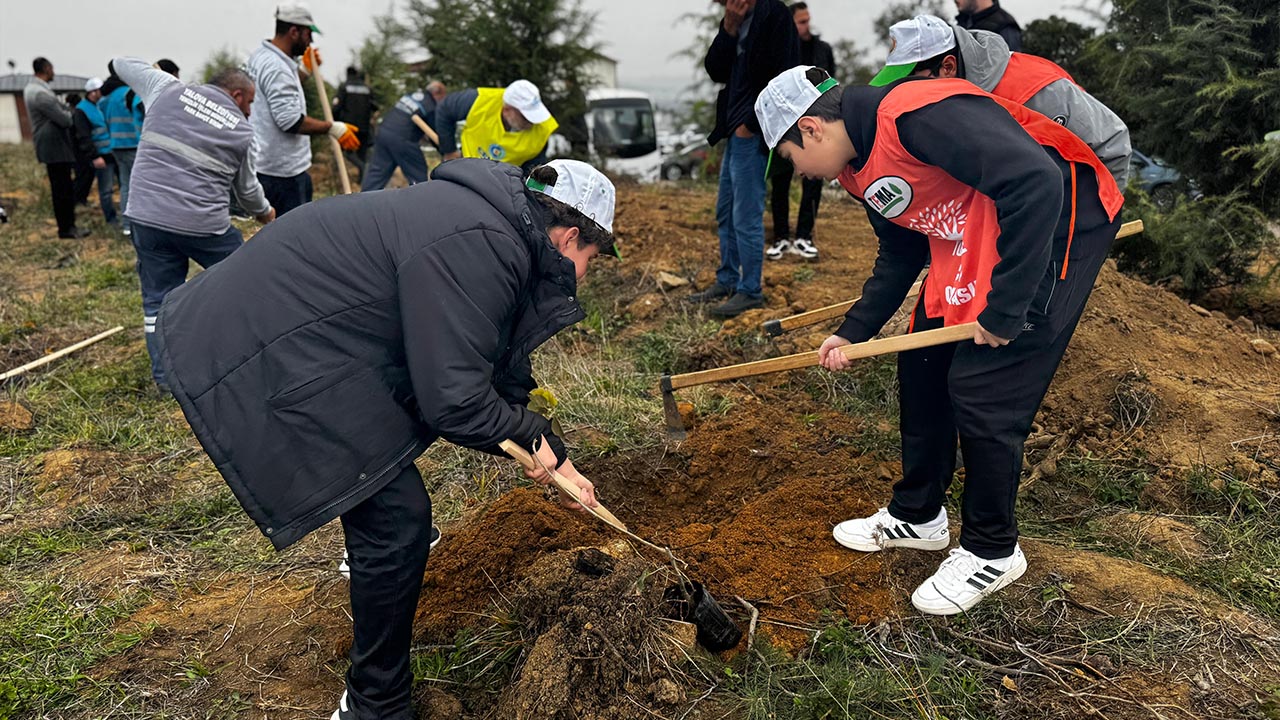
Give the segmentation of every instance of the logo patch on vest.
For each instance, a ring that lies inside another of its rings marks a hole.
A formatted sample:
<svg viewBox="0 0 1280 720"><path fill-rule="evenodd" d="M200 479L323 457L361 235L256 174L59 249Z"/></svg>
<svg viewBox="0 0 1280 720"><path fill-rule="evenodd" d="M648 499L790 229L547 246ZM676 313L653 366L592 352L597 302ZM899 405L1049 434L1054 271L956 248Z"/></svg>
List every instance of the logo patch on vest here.
<svg viewBox="0 0 1280 720"><path fill-rule="evenodd" d="M887 219L895 218L902 214L911 204L913 197L913 191L910 185L903 178L896 176L886 176L876 180L867 187L865 197L866 203Z"/></svg>
<svg viewBox="0 0 1280 720"><path fill-rule="evenodd" d="M1060 125L1065 126L1068 118L1064 115L1057 115L1051 119L1056 123Z"/></svg>

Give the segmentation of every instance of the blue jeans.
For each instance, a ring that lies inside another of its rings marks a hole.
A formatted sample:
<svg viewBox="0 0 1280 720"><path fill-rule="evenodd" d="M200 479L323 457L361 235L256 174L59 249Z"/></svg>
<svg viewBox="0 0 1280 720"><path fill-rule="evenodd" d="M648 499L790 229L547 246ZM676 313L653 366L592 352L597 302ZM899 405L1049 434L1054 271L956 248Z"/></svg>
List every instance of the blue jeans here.
<svg viewBox="0 0 1280 720"><path fill-rule="evenodd" d="M733 135L728 138L721 169L716 209L716 217L719 231L721 263L717 271L717 283L755 299L762 296L761 281L764 245L765 166L766 156L757 137L744 138Z"/></svg>
<svg viewBox="0 0 1280 720"><path fill-rule="evenodd" d="M132 226L126 215L127 211L131 173L136 157L136 148L129 149L118 149L111 151L116 161L121 189L121 203L120 212L122 216L122 228L127 229Z"/></svg>
<svg viewBox="0 0 1280 720"><path fill-rule="evenodd" d="M428 180L428 168L421 150L416 142L410 142L398 137L390 137L388 133L381 133L373 151L373 157L368 165L361 184L361 192L383 189L392 177L397 165L411 185Z"/></svg>
<svg viewBox="0 0 1280 720"><path fill-rule="evenodd" d="M183 235L134 222L132 229L132 240L137 256L137 269L140 279L144 317L144 329L146 344L151 360L153 377L158 385L165 385L165 380L157 334L157 316L166 295L185 282L189 267L189 260L193 260L206 269L226 258L243 244L243 235L233 226L220 235L204 236Z"/></svg>
<svg viewBox="0 0 1280 720"><path fill-rule="evenodd" d="M309 172L304 172L290 177L280 177L258 173L258 178L263 188L265 197L276 212L278 218L287 212L311 201L313 196L313 185Z"/></svg>
<svg viewBox="0 0 1280 720"><path fill-rule="evenodd" d="M116 164L111 157L107 157L104 168L95 170L96 179L100 204L104 219L109 224L117 222L117 214L112 194L116 179Z"/></svg>

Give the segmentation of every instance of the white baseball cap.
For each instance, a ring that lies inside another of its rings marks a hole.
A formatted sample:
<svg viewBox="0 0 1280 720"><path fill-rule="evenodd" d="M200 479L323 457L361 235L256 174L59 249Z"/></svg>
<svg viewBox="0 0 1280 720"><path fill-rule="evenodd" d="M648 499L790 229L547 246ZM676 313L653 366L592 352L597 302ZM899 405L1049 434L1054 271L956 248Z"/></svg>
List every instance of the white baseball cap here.
<svg viewBox="0 0 1280 720"><path fill-rule="evenodd" d="M530 123L539 124L544 122L553 116L540 99L540 92L537 86L528 80L521 79L513 82L504 89L503 98L504 103L517 109Z"/></svg>
<svg viewBox="0 0 1280 720"><path fill-rule="evenodd" d="M611 234L615 210L615 188L611 181L601 172L587 163L569 159L554 159L545 164L557 171L557 178L553 184L545 184L536 180L531 175L526 181L526 186L531 190L545 194L577 211ZM610 254L621 259L616 242Z"/></svg>
<svg viewBox="0 0 1280 720"><path fill-rule="evenodd" d="M883 86L909 75L913 72L917 63L937 56L957 46L954 31L946 21L931 15L920 15L891 25L890 32L892 46L884 68L868 83L873 86Z"/></svg>
<svg viewBox="0 0 1280 720"><path fill-rule="evenodd" d="M104 83L99 77L92 77L87 80L84 87L86 93L95 91L101 89Z"/></svg>
<svg viewBox="0 0 1280 720"><path fill-rule="evenodd" d="M758 97L754 107L767 147L775 149L781 138L826 91L838 85L837 80L829 77L816 86L805 75L815 66L797 66L785 71L771 80Z"/></svg>
<svg viewBox="0 0 1280 720"><path fill-rule="evenodd" d="M315 33L320 33L319 29L315 24L310 9L304 2L290 2L278 5L275 14L276 20L296 25L308 27Z"/></svg>

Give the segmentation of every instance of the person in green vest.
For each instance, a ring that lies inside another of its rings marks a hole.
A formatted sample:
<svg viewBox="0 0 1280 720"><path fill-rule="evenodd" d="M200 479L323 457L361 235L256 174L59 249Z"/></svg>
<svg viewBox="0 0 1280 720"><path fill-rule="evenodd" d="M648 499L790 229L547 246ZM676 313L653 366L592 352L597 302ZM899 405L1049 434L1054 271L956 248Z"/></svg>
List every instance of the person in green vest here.
<svg viewBox="0 0 1280 720"><path fill-rule="evenodd" d="M539 88L528 80L520 79L503 88L475 88L450 94L438 103L434 125L439 137L439 150L445 160L466 157L484 158L520 166L528 173L531 168L544 163L548 138L558 127L558 123L541 100Z"/></svg>

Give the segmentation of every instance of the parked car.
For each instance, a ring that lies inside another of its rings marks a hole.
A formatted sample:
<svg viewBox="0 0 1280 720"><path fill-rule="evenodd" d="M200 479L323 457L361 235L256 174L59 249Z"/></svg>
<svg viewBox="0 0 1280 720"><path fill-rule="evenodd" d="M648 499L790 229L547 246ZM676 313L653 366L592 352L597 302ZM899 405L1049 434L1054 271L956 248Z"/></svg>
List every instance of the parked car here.
<svg viewBox="0 0 1280 720"><path fill-rule="evenodd" d="M1147 155L1134 149L1131 156L1129 183L1141 189L1149 195L1156 207L1165 212L1173 207L1181 193L1185 193L1192 199L1199 199L1204 196L1196 187L1194 182L1184 182L1180 172L1159 158Z"/></svg>
<svg viewBox="0 0 1280 720"><path fill-rule="evenodd" d="M671 181L677 181L688 178L694 180L700 179L710 151L710 147L705 140L699 140L684 146L667 156L663 158L661 172L662 178Z"/></svg>

